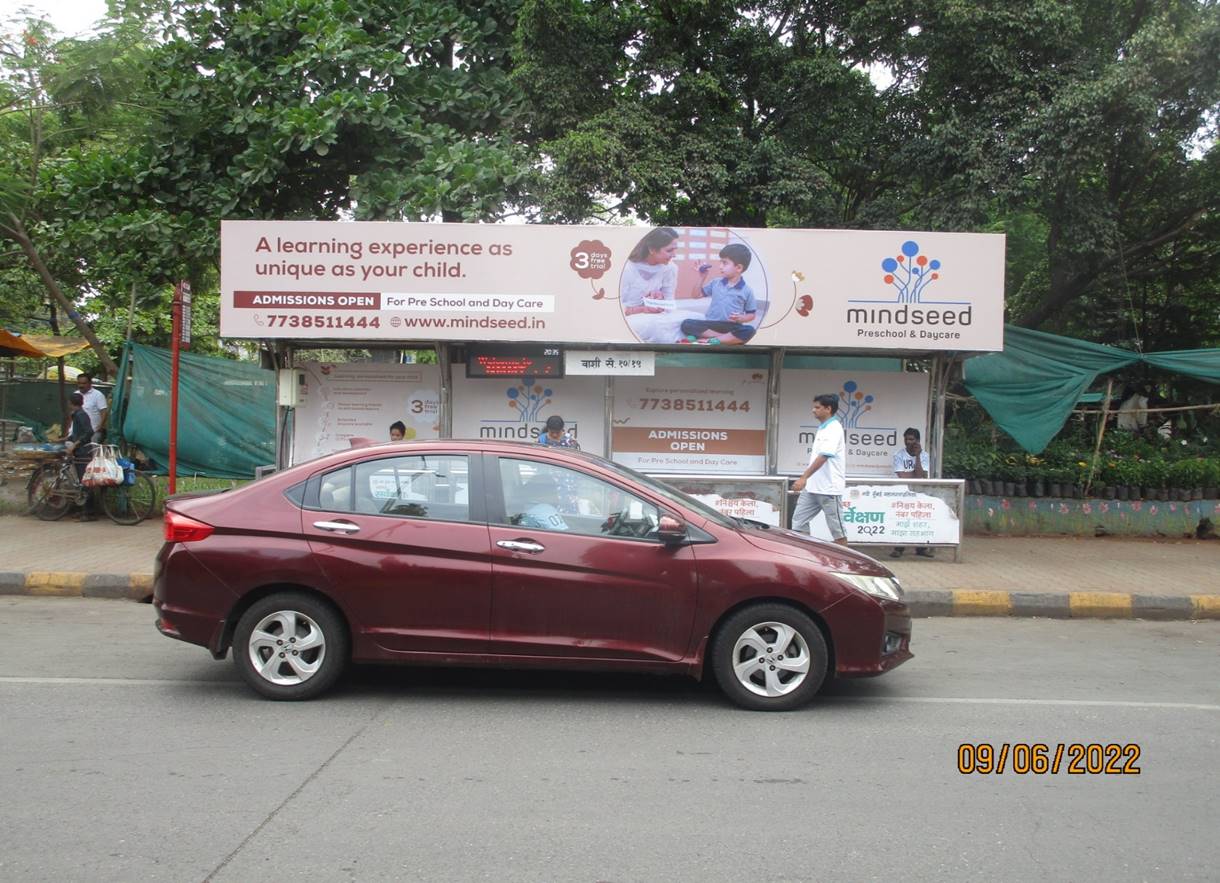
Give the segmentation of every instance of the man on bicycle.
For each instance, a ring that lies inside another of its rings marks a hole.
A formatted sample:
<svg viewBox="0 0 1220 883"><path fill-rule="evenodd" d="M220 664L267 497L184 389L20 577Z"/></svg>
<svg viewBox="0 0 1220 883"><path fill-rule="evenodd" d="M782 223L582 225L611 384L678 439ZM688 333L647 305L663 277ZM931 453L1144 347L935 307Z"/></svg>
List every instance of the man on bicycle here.
<svg viewBox="0 0 1220 883"><path fill-rule="evenodd" d="M83 478L87 466L91 458L93 449L92 438L94 430L88 414L84 409L84 396L79 392L74 392L69 397L71 416L70 432L65 440L65 447L72 456L78 480ZM76 520L84 522L97 520L94 511L94 497L91 491L86 495L83 510Z"/></svg>

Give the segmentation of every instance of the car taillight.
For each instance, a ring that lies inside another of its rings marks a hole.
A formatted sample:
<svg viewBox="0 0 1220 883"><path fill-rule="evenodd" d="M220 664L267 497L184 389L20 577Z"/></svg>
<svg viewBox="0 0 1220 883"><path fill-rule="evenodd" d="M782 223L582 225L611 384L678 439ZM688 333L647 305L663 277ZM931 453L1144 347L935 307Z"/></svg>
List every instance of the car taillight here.
<svg viewBox="0 0 1220 883"><path fill-rule="evenodd" d="M164 517L164 537L167 542L174 542L183 543L197 541L204 539L213 533L214 528L206 523L193 519L167 508Z"/></svg>

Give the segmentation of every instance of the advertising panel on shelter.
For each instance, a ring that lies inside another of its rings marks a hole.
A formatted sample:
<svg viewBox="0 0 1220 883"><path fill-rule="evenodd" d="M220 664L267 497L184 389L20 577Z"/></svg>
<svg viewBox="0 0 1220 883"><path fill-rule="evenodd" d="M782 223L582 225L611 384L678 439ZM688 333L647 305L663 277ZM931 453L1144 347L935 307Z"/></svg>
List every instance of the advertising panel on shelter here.
<svg viewBox="0 0 1220 883"><path fill-rule="evenodd" d="M995 234L735 228L431 224L380 222L226 221L222 223L221 334L226 337L310 339L547 341L568 343L681 345L722 348L764 346L973 351L1001 351L1003 327L1004 236Z"/></svg>
<svg viewBox="0 0 1220 883"><path fill-rule="evenodd" d="M390 442L389 428L395 421L404 424L404 440L439 438L439 370L436 365L409 365L368 362L334 363L311 361L299 365L302 375L294 417L293 462L298 463L335 451L349 448L352 438L365 438L380 442Z"/></svg>
<svg viewBox="0 0 1220 883"><path fill-rule="evenodd" d="M952 545L961 544L961 514L957 510L958 495L953 482L943 484L927 483L872 485L850 482L842 501L842 518L847 539L851 544ZM832 539L821 514L810 525L810 534L821 539Z"/></svg>
<svg viewBox="0 0 1220 883"><path fill-rule="evenodd" d="M589 376L567 377L559 379L525 377L471 378L454 371L453 379L452 437L457 438L493 439L536 443L549 417L558 416L564 420L566 430L583 450L604 456L605 398L606 381L603 377Z"/></svg>
<svg viewBox="0 0 1220 883"><path fill-rule="evenodd" d="M765 473L767 372L753 369L702 369L670 367L657 369L654 377L621 377L615 380L611 456L615 461L644 472L707 473Z"/></svg>
<svg viewBox="0 0 1220 883"><path fill-rule="evenodd" d="M777 471L783 474L799 474L808 466L814 437L818 428L818 421L811 413L813 398L820 394L836 395L839 401L837 417L844 427L847 451L846 472L849 476L894 477L893 455L903 444L903 435L907 428L915 428L926 443L925 427L929 397L929 375L915 372L879 372L815 369L785 369L781 377L778 432L779 436Z"/></svg>

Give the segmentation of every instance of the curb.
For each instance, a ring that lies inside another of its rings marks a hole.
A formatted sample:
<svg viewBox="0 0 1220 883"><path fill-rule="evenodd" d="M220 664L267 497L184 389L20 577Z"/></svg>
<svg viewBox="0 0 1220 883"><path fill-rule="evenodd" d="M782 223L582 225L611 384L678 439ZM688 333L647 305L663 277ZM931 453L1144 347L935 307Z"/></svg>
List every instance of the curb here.
<svg viewBox="0 0 1220 883"><path fill-rule="evenodd" d="M153 588L153 575L144 573L117 574L45 571L26 572L0 572L0 595L16 595L58 597L78 597L123 599L142 601L151 597Z"/></svg>
<svg viewBox="0 0 1220 883"><path fill-rule="evenodd" d="M977 616L1114 619L1188 620L1220 619L1220 595L1163 596L1132 593L1074 592L1063 594L1014 592L986 590L908 590L906 599L914 617L948 616L961 617Z"/></svg>
<svg viewBox="0 0 1220 883"><path fill-rule="evenodd" d="M1000 617L1078 619L1220 620L1220 595L1159 596L1131 593L1075 592L1064 594L955 589L951 590L908 590L904 595L914 617ZM35 571L31 572L0 572L0 595L14 595L105 598L143 601L152 597L153 575L141 573L121 574Z"/></svg>

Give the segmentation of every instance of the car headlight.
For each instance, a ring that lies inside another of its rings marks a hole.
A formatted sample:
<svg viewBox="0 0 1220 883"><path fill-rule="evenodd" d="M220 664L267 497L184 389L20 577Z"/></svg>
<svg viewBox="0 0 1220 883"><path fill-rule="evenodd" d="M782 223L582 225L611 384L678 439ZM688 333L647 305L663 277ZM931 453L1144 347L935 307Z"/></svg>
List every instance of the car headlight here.
<svg viewBox="0 0 1220 883"><path fill-rule="evenodd" d="M835 572L834 576L871 596L887 600L903 601L903 591L897 579L890 577L867 576L850 573Z"/></svg>

